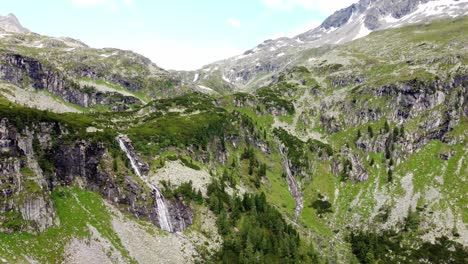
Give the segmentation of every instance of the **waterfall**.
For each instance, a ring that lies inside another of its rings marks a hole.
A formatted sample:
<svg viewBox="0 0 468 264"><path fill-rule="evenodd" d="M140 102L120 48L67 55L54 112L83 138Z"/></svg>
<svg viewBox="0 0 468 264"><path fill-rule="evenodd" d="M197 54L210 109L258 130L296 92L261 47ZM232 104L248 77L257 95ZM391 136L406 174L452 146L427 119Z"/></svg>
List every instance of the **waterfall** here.
<svg viewBox="0 0 468 264"><path fill-rule="evenodd" d="M149 182L145 176L141 172L136 160L132 155L123 140L123 136L119 134L118 140L120 147L126 154L136 175L139 177L153 190L157 204L158 216L160 227L164 230L169 232L173 232L174 230L171 223L168 209L164 198L162 194L158 188Z"/></svg>
<svg viewBox="0 0 468 264"><path fill-rule="evenodd" d="M279 150L282 157L283 165L284 168L286 173L288 186L292 196L295 201L295 210L294 221L298 221L297 220L303 208L303 197L299 186L294 176L291 171L288 158L285 152L284 146L280 143L279 144Z"/></svg>

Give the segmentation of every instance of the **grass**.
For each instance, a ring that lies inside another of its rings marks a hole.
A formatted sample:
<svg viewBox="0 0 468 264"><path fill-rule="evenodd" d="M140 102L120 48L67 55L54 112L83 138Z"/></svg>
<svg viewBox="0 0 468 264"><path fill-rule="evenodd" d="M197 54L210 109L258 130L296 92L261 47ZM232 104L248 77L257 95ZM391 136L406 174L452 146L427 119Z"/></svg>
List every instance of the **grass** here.
<svg viewBox="0 0 468 264"><path fill-rule="evenodd" d="M20 262L27 261L27 257L31 258L42 263L59 263L64 260L63 255L65 247L73 238L88 240L91 236L88 225L92 226L120 252L127 261L133 262L121 242L118 236L112 228L111 217L99 194L92 192L79 189L75 187L66 188L60 187L52 192L52 199L54 203L57 215L60 220L60 225L50 228L43 232L35 235L24 232L17 232L10 234L0 233L0 256L12 262Z"/></svg>
<svg viewBox="0 0 468 264"><path fill-rule="evenodd" d="M130 136L135 143L135 147L144 154L155 154L159 151L158 147L162 148L171 146L182 147L188 145L206 146L211 138L215 136L221 136L226 126L229 119L228 114L221 112L205 112L189 116L185 116L171 113L161 117L152 118L145 121L142 125L131 128L128 132ZM157 143L156 148L148 145L150 143Z"/></svg>
<svg viewBox="0 0 468 264"><path fill-rule="evenodd" d="M82 81L95 83L96 85L100 85L105 86L109 88L111 88L117 91L128 93L139 99L145 104L146 104L151 101L150 100L144 93L131 91L119 85L116 85L106 81L102 80L98 80L90 78L80 78Z"/></svg>
<svg viewBox="0 0 468 264"><path fill-rule="evenodd" d="M439 189L443 197L438 201L439 205L437 206L439 210L445 211L447 206L454 208L463 208L468 202L468 197L459 194L467 192L466 185L463 181L464 165L467 161L468 156L462 144L449 146L439 141L432 141L417 153L413 155L408 159L397 167L396 172L401 175L405 175L408 173L413 173L414 192L419 192L424 193L429 186ZM452 152L453 150L457 153L447 161L440 158L440 154ZM465 209L457 213L461 213L463 221L468 221L468 213ZM434 201L424 201L424 203L430 203ZM439 180L435 179L440 176Z"/></svg>

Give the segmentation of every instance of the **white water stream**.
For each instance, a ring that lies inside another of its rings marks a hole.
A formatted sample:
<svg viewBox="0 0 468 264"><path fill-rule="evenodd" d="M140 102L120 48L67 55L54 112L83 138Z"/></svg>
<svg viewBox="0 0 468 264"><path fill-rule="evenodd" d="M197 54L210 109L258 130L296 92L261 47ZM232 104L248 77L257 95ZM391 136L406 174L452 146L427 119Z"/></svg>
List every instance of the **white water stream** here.
<svg viewBox="0 0 468 264"><path fill-rule="evenodd" d="M303 208L303 197L299 186L296 179L292 173L290 168L289 161L283 146L280 142L279 147L280 153L282 157L283 162L283 166L286 172L287 177L287 181L289 189L295 201L295 210L294 221L297 221L298 217L300 214Z"/></svg>
<svg viewBox="0 0 468 264"><path fill-rule="evenodd" d="M158 216L160 225L162 229L169 232L173 232L173 228L170 220L169 213L166 205L165 200L159 189L148 181L146 177L142 174L135 159L130 153L121 136L119 135L118 140L120 147L126 154L136 175L142 179L154 192L157 204Z"/></svg>

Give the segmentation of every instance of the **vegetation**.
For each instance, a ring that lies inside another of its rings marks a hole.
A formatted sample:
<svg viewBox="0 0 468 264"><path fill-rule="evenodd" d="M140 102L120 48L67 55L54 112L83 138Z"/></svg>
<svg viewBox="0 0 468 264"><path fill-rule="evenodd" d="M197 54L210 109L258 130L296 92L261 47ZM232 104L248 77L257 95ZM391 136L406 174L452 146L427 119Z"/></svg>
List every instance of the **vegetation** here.
<svg viewBox="0 0 468 264"><path fill-rule="evenodd" d="M124 113L110 113L59 114L25 108L0 98L0 116L7 119L14 132L25 135L26 131L32 132L34 157L46 176L46 180L55 184L51 195L61 225L36 234L30 233L30 223L16 209L0 214L0 230L8 230L14 233L0 233L0 255L10 262L24 262L21 256L27 255L40 262L62 262L64 246L73 238L91 239L90 226L96 228L128 261L132 261L112 227L111 218L99 194L72 187L56 187L65 183L55 181L53 159L60 147L83 142L103 144L107 160L99 161L99 170L116 176L116 190L126 192L128 184L142 184L141 178L131 177L129 162L115 140L120 133L129 135L138 154L154 168L163 167L166 160L180 160L184 166L197 170L208 170L215 180L208 188L207 198L189 182L176 187L165 181L162 192L167 199L179 199L194 208L209 207L216 216L217 229L223 238L222 248L209 262L236 263L316 263L323 259L338 263L347 263L356 260L362 263L466 263L466 248L456 242L463 234L454 227L449 237L439 237L434 245L420 239L426 233L436 234L444 228L452 229L453 223L468 222L465 176L467 172L466 135L468 124L463 103L466 69L458 66L468 63L459 49L466 40L465 28L468 20L464 18L377 32L364 41L355 41L344 45L304 51L308 67L294 67L281 73L276 81L252 94L241 93L219 96L191 93L174 98L157 100ZM95 80L91 80L118 89L135 89L133 93L146 100L165 91L174 95L179 91L173 81L142 77L143 68L127 59L120 63L137 77L128 79L127 88ZM294 209L294 201L288 188L278 144L283 144L293 172L297 176L304 200L304 207L295 224L290 224ZM18 151L14 156L7 152L0 154L1 162L13 160L20 164L21 186L28 195L44 194L42 188L32 180L35 176L27 158ZM403 222L395 221L394 213L408 196L417 206ZM38 138L42 122L52 129L45 143ZM344 78L343 83L352 82L359 78L355 85L332 86L330 77ZM349 181L356 171L363 171L367 181ZM11 183L0 175L0 187L8 191ZM399 231L375 232L383 226L394 227ZM64 68L71 70L87 64L74 62ZM90 58L92 69L103 69ZM82 86L83 91L91 94L93 88ZM320 248L320 259L312 244ZM343 64L336 63L336 57L343 58ZM398 42L387 42L397 36ZM102 70L96 78L104 78ZM45 150L41 144L48 144Z"/></svg>
<svg viewBox="0 0 468 264"><path fill-rule="evenodd" d="M223 237L224 243L221 251L216 257L216 262L231 263L318 263L318 256L312 246L303 244L298 233L291 225L287 224L283 217L275 208L268 204L264 193L254 195L246 194L242 197L232 197L225 192L225 187L224 182L219 182L215 181L208 188L208 196L207 203L209 207L218 217L217 225L220 233Z"/></svg>
<svg viewBox="0 0 468 264"><path fill-rule="evenodd" d="M191 180L190 182L183 183L175 189L170 182L163 181L162 183L164 188L163 187L162 192L163 194L166 199L183 198L187 201L193 201L199 204L203 204L203 198L202 194L200 190L197 191L193 188Z"/></svg>
<svg viewBox="0 0 468 264"><path fill-rule="evenodd" d="M10 213L6 216L11 220L5 223L11 225L19 231L11 234L0 233L0 255L7 257L13 262L23 262L22 256L29 256L43 263L58 263L63 261L64 248L72 238L85 239L91 239L91 233L89 225L96 229L104 238L108 239L117 250L119 250L127 261L133 262L112 227L110 214L102 201L100 195L93 192L84 191L74 187L69 188L58 188L52 192L52 197L57 214L61 225L50 228L41 233L33 234L21 230L22 222L20 215L16 213Z"/></svg>
<svg viewBox="0 0 468 264"><path fill-rule="evenodd" d="M404 242L405 236L394 231L387 231L380 234L359 232L351 234L350 241L353 253L359 260L362 264L383 263L464 263L468 255L463 246L444 237L439 238L435 244L424 242L419 247L414 248Z"/></svg>
<svg viewBox="0 0 468 264"><path fill-rule="evenodd" d="M258 89L257 94L259 99L265 106L269 111L273 111L275 108L278 112L283 110L288 114L294 114L294 107L293 103L286 99L281 95L279 91L273 89L268 87Z"/></svg>

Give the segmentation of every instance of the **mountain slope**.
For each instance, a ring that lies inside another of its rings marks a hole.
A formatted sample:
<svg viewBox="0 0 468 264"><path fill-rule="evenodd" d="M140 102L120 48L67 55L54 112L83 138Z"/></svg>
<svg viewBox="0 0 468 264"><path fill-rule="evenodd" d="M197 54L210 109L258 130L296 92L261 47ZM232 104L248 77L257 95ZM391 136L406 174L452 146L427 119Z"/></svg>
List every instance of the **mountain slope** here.
<svg viewBox="0 0 468 264"><path fill-rule="evenodd" d="M273 40L268 40L251 50L247 51L242 55L208 65L193 73L186 79L187 83L194 79L194 75L198 76L195 83L205 85L219 91L249 89L263 85L269 82L272 75L288 67L293 66L302 58L298 58L298 51L314 48L342 44L365 36L372 32L389 28L401 27L406 25L445 18L464 16L468 14L468 0L434 0L430 1L410 0L398 0L394 1L382 0L362 0L355 4L336 12L325 20L319 27L292 38L281 38Z"/></svg>
<svg viewBox="0 0 468 264"><path fill-rule="evenodd" d="M79 263L201 263L464 263L468 257L468 218L466 188L468 177L468 45L468 17L464 16L379 30L359 39L339 45L294 50L294 60L285 68L275 68L273 75L265 73L262 86L255 86L251 93L231 92L228 76L220 75L226 94L191 92L194 88L209 91L209 79L190 73L166 73L137 54L113 49L92 49L77 41L44 37L32 33L7 35L2 43L0 70L1 83L0 114L0 262ZM80 114L43 111L16 103L18 90L31 97L37 90L59 94L62 101L103 103L92 100L120 95L120 105L127 111L84 111ZM193 81L192 88L175 87L183 96L146 100L173 92L170 87L148 85L147 80L148 75ZM260 47L270 50L276 43L268 40ZM263 60L275 60L289 55L269 57L266 51ZM138 98L140 103L125 102L125 97ZM222 75L221 65L212 66ZM289 39L282 39L285 50Z"/></svg>
<svg viewBox="0 0 468 264"><path fill-rule="evenodd" d="M0 29L6 32L19 33L28 33L29 31L28 29L24 28L14 14L9 14L6 16L1 16L0 14Z"/></svg>
<svg viewBox="0 0 468 264"><path fill-rule="evenodd" d="M94 49L79 41L69 38L59 38L43 36L35 33L19 33L9 32L1 35L0 40L0 55L5 63L0 66L0 79L9 84L2 85L2 94L11 100L24 105L34 105L46 109L60 112L67 111L94 111L111 110L120 111L128 109L130 105L135 105L148 102L151 98L175 96L191 90L179 86L179 82L168 72L162 69L145 57L130 51L107 48L103 49Z"/></svg>

